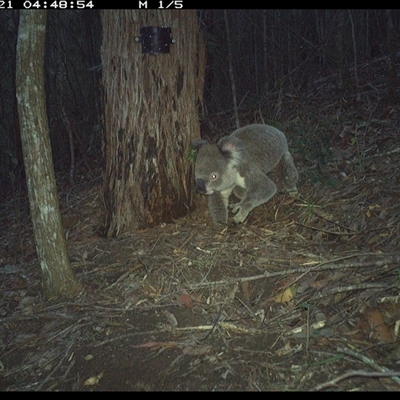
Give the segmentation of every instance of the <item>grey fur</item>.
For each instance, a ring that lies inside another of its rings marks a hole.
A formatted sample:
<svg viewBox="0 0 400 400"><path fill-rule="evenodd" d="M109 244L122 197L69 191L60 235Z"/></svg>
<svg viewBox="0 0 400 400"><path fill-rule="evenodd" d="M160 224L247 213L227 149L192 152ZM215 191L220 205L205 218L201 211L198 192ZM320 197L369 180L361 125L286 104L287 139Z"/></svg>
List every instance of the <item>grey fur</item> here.
<svg viewBox="0 0 400 400"><path fill-rule="evenodd" d="M208 196L208 207L214 223L227 224L228 216L228 207L232 208L235 223L242 223L253 208L266 202L275 194L277 189L275 183L266 175L274 169L280 175L285 189L290 192L297 191L298 173L288 148L286 137L281 131L271 126L260 124L255 124L238 129L230 135L219 140L217 144L210 144L200 139L193 141L192 145L197 151L195 171L196 190L200 193ZM232 192L241 201L229 206L229 198Z"/></svg>

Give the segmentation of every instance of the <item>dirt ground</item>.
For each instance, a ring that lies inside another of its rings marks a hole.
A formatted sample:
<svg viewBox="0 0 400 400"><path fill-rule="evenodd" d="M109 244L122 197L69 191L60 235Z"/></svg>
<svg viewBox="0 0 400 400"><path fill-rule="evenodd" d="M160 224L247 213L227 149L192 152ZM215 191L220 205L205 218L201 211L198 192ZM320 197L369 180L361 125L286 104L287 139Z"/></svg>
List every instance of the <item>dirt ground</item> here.
<svg viewBox="0 0 400 400"><path fill-rule="evenodd" d="M298 105L301 99L293 99L293 108L287 112L287 133L301 177L298 197L291 197L281 190L272 200L253 211L241 226L213 227L203 199L195 212L173 223L107 241L99 235L101 177L70 186L59 183L60 204L72 267L85 291L72 300L44 301L41 297L41 274L35 250L26 194L20 193L0 205L0 391L78 391L135 390L228 391L347 390L396 391L400 390L400 231L400 177L400 107L386 105L372 89L367 88L360 102L343 102L339 99L310 99L301 117ZM324 131L330 139L329 156L323 158L325 142L318 141ZM299 132L295 128L300 120L309 130L299 143ZM315 148L315 153L305 152L302 143ZM313 129L322 134L312 136Z"/></svg>

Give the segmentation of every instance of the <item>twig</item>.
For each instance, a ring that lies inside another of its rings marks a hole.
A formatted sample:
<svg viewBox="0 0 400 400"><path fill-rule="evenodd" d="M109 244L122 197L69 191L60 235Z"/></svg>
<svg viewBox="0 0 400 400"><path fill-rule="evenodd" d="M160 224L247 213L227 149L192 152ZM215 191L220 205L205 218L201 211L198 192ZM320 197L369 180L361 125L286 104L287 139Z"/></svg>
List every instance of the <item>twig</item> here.
<svg viewBox="0 0 400 400"><path fill-rule="evenodd" d="M375 372L372 372L360 370L355 370L353 371L349 371L343 374L336 378L318 385L310 391L319 391L328 387L336 385L339 382L343 380L354 376L375 377L392 377L392 379L400 375L400 371Z"/></svg>
<svg viewBox="0 0 400 400"><path fill-rule="evenodd" d="M296 222L295 224L298 226L313 230L315 230L328 234L342 236L355 236L360 235L366 233L364 232L341 232L331 231L324 229L319 228L317 227L311 226ZM347 228L343 227L345 229L349 229L351 228ZM332 222L328 220L326 220L329 222Z"/></svg>
<svg viewBox="0 0 400 400"><path fill-rule="evenodd" d="M332 260L325 261L307 269L303 267L275 272L270 272L266 271L262 274L248 277L226 279L212 282L204 282L192 285L189 286L189 289L193 290L205 287L234 284L279 276L284 276L301 273L303 274L318 271L352 268L359 268L373 265L377 267L383 267L388 264L399 263L400 261L400 254L395 253L391 254L363 253L361 254L356 254L347 256ZM380 260L369 260L363 259L352 262L347 262L343 264L337 264L337 263L351 258L360 257L366 257L364 256L379 257L384 257Z"/></svg>
<svg viewBox="0 0 400 400"><path fill-rule="evenodd" d="M180 332L213 330L216 326L228 331L232 331L238 333L248 334L253 335L265 335L264 331L252 328L247 328L235 325L233 323L223 322L219 322L215 325L204 325L184 327L178 327L172 328L169 326L161 327L158 329L150 331L139 331L117 336L96 344L92 347L99 347L112 342L134 336L151 335L159 334L167 332Z"/></svg>
<svg viewBox="0 0 400 400"><path fill-rule="evenodd" d="M48 382L51 377L60 367L69 354L71 348L75 342L76 339L78 335L78 334L79 333L75 334L70 343L64 355L61 359L57 365L50 373L35 389L35 391L37 391L41 390L41 389L46 382Z"/></svg>
<svg viewBox="0 0 400 400"><path fill-rule="evenodd" d="M75 364L75 359L72 359L66 371L60 380L65 381L71 370Z"/></svg>
<svg viewBox="0 0 400 400"><path fill-rule="evenodd" d="M387 368L379 365L373 360L368 357L350 349L346 348L340 348L337 348L337 351L351 356L359 359L363 362L368 365L372 368L382 373L392 373L393 377L391 379L400 385L400 379L396 376L400 376L400 372L395 372L391 371Z"/></svg>
<svg viewBox="0 0 400 400"><path fill-rule="evenodd" d="M316 299L318 299L326 297L330 295L347 292L352 291L361 290L374 289L378 289L382 288L386 290L396 286L391 286L391 287L384 283L383 284L375 283L370 284L366 283L361 284L351 285L350 285L342 287L335 287L331 289L326 289L322 292L316 295Z"/></svg>

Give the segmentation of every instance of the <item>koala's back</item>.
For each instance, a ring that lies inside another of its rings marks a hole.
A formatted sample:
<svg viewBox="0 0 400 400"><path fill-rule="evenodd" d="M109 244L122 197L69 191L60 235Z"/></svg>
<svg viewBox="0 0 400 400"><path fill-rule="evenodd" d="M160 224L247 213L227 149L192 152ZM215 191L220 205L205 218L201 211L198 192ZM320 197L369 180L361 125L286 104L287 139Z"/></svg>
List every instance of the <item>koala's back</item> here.
<svg viewBox="0 0 400 400"><path fill-rule="evenodd" d="M251 160L251 163L256 163L258 167L266 173L271 171L278 164L285 152L288 152L288 145L285 135L279 130L271 126L262 124L254 124L239 129L233 132L230 136L239 139L243 152L248 154L249 157L245 156L243 160Z"/></svg>

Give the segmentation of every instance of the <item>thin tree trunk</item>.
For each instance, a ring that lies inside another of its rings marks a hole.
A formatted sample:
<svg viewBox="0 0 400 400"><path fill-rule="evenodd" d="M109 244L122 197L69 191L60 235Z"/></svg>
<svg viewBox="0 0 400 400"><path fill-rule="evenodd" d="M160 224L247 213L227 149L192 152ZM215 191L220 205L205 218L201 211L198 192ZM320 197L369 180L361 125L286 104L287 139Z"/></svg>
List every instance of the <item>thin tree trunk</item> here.
<svg viewBox="0 0 400 400"><path fill-rule="evenodd" d="M267 12L268 11L264 10L262 19L263 23L263 31L262 29L263 35L263 70L262 68L264 79L264 88L263 88L266 94L268 94L269 87L268 70L268 62L267 41Z"/></svg>
<svg viewBox="0 0 400 400"><path fill-rule="evenodd" d="M361 101L361 97L359 85L358 73L357 52L355 30L352 12L351 10L348 10L349 17L351 26L352 36L353 53L354 59L354 73L357 91L357 101Z"/></svg>
<svg viewBox="0 0 400 400"><path fill-rule="evenodd" d="M46 20L47 12L43 10L22 10L20 16L17 47L16 87L22 146L35 243L43 278L43 285L45 297L49 298L63 296L72 297L82 288L74 277L68 258L65 237L61 221L51 150L46 108L44 86L44 73L43 69L44 59Z"/></svg>
<svg viewBox="0 0 400 400"><path fill-rule="evenodd" d="M233 70L232 53L232 49L230 33L228 19L227 14L227 10L224 10L224 15L226 31L227 40L228 54L228 58L229 72L231 83L232 96L233 102L233 107L236 126L238 128L240 128L240 124L237 103L236 88Z"/></svg>
<svg viewBox="0 0 400 400"><path fill-rule="evenodd" d="M347 80L346 63L346 56L345 47L344 42L345 44L344 33L345 26L344 19L344 10L338 10L338 25L336 37L337 44L338 60L337 75L338 73L338 85L339 89L345 91L346 89L348 78Z"/></svg>
<svg viewBox="0 0 400 400"><path fill-rule="evenodd" d="M392 104L396 102L399 98L397 91L398 89L398 82L396 66L397 47L396 36L396 32L393 21L393 17L392 10L386 10L387 21L388 27L388 38L390 54L390 59L388 77L388 95L389 99Z"/></svg>

